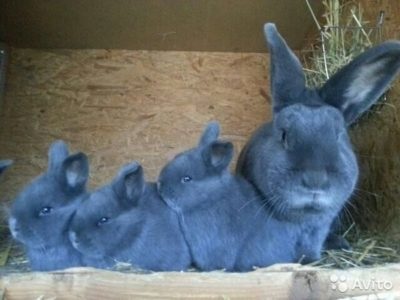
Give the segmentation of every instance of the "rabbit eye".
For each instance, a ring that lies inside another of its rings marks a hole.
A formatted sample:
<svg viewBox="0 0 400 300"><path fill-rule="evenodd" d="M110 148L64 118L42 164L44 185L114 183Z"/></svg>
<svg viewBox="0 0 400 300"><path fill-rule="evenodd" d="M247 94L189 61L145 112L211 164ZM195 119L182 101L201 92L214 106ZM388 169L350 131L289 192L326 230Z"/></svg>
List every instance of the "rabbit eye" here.
<svg viewBox="0 0 400 300"><path fill-rule="evenodd" d="M43 216L47 215L51 213L53 209L52 207L46 206L47 207L43 207L39 212L39 216Z"/></svg>
<svg viewBox="0 0 400 300"><path fill-rule="evenodd" d="M185 183L190 182L192 179L192 177L187 175L183 177L182 178L182 182Z"/></svg>
<svg viewBox="0 0 400 300"><path fill-rule="evenodd" d="M100 226L108 222L109 220L110 219L106 217L102 217L102 219L101 217L97 223L98 226Z"/></svg>

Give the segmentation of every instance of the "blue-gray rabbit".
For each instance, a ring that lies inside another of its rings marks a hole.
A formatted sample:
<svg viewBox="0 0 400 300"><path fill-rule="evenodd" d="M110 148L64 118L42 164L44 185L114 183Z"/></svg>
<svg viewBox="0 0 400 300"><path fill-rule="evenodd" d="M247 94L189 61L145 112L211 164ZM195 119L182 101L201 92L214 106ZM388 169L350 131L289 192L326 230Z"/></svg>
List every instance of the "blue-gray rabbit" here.
<svg viewBox="0 0 400 300"><path fill-rule="evenodd" d="M14 201L10 210L9 227L13 237L25 247L32 269L42 271L61 269L81 265L81 254L73 248L68 237L68 227L72 216L85 193L85 189L89 171L88 160L85 154L81 153L69 155L67 145L61 141L56 141L50 146L48 170L27 185Z"/></svg>
<svg viewBox="0 0 400 300"><path fill-rule="evenodd" d="M11 160L0 160L0 175L9 167L12 165L13 161Z"/></svg>
<svg viewBox="0 0 400 300"><path fill-rule="evenodd" d="M138 163L134 162L124 166L114 180L109 184L91 193L83 202L73 219L70 229L70 238L74 247L81 252L87 265L100 268L111 268L119 262L129 263L136 268L157 271L178 271L187 269L192 264L188 248L179 229L179 225L177 217L166 205L159 196L155 184L145 182L142 168Z"/></svg>
<svg viewBox="0 0 400 300"><path fill-rule="evenodd" d="M262 199L251 185L240 176L235 176L231 174L228 168L233 155L233 146L230 142L218 140L219 126L217 122L210 122L206 128L197 147L186 151L178 155L163 168L159 177L158 184L159 193L169 206L179 215L181 228L189 247L196 267L206 271L218 269L224 269L228 271L247 271L255 267L262 267L281 262L290 262L295 261L295 243L289 229L281 225L279 220L268 218L263 209Z"/></svg>
<svg viewBox="0 0 400 300"><path fill-rule="evenodd" d="M304 74L300 63L278 32L274 24L265 24L264 29L271 56L271 88L273 103L273 120L261 126L253 135L241 153L236 171L250 181L265 197L266 207L271 217L285 221L288 225L297 224L293 229L297 231L297 253L305 258L304 263L319 259L321 250L332 222L351 195L355 187L359 172L356 158L347 131L348 126L354 122L379 98L399 72L400 64L400 43L396 41L385 42L364 52L330 78L325 85L317 89L306 88Z"/></svg>

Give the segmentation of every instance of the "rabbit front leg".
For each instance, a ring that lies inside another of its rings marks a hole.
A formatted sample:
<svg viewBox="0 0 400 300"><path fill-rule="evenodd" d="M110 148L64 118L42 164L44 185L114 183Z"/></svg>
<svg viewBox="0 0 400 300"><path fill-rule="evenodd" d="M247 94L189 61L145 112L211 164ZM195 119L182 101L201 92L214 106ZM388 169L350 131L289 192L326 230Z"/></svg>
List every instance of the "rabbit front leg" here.
<svg viewBox="0 0 400 300"><path fill-rule="evenodd" d="M297 259L301 264L308 264L316 261L320 259L324 243L329 232L329 226L321 226L306 224L304 224L300 235L296 245Z"/></svg>

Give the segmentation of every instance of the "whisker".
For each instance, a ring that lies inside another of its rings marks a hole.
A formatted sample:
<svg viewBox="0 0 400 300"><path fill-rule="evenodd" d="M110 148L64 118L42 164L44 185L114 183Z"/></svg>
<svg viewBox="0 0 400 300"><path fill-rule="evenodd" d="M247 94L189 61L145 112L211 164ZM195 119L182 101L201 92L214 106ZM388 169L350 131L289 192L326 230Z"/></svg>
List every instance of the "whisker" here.
<svg viewBox="0 0 400 300"><path fill-rule="evenodd" d="M251 203L255 201L261 199L258 197L253 197L255 198L251 199L250 200L245 202L238 210L239 211L240 211Z"/></svg>
<svg viewBox="0 0 400 300"><path fill-rule="evenodd" d="M265 208L267 206L268 202L266 200L260 207L257 211L255 215L256 218L258 214L263 208Z"/></svg>
<svg viewBox="0 0 400 300"><path fill-rule="evenodd" d="M374 196L379 198L382 197L382 196L376 193L365 190L359 188L355 188L356 191L359 191L369 195Z"/></svg>
<svg viewBox="0 0 400 300"><path fill-rule="evenodd" d="M279 214L282 209L283 212L283 208L284 206L282 202L278 201L280 198L279 196L275 196L275 197L269 199L269 202L272 202L270 208L269 213L266 215L268 216L266 222L268 223L272 218L276 218L278 212Z"/></svg>

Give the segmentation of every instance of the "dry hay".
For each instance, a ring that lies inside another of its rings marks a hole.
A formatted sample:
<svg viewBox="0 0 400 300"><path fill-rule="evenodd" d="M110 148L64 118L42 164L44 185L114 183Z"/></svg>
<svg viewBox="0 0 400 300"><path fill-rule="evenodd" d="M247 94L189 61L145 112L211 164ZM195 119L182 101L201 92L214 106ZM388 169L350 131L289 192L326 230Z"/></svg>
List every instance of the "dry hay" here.
<svg viewBox="0 0 400 300"><path fill-rule="evenodd" d="M361 169L359 184L355 194L355 207L353 215L357 223L363 228L380 235L384 236L400 243L400 201L400 117L399 113L400 103L400 85L398 82L390 91L387 96L388 100L375 109L372 115L365 118L352 129L351 134L358 156Z"/></svg>
<svg viewBox="0 0 400 300"><path fill-rule="evenodd" d="M387 100L374 108L373 112L363 119L352 129L351 134L359 159L361 170L361 176L354 200L355 206L353 213L354 218L361 228L372 235L377 235L397 246L398 252L400 245L400 128L400 83L398 78L387 95ZM359 0L367 19L374 20L379 10L385 10L385 21L383 29L385 39L400 39L400 2L388 0Z"/></svg>
<svg viewBox="0 0 400 300"><path fill-rule="evenodd" d="M361 172L360 180L352 201L348 206L343 216L348 225L357 224L357 229L362 229L381 240L400 242L400 223L397 217L400 212L400 205L398 201L400 194L400 126L398 112L400 105L400 85L398 84L351 129L351 134L359 160ZM334 74L338 67L345 64L374 43L378 43L380 38L380 28L374 29L380 10L384 9L385 22L382 32L391 37L397 36L398 30L396 23L400 9L400 5L392 2L382 1L386 3L373 3L365 1L353 1L323 0L326 9L323 19L322 33L324 37L325 54L321 45L312 48L311 55L308 53L308 78L313 85L319 86L327 79L326 72L330 75ZM355 236L353 241L357 244L361 237Z"/></svg>
<svg viewBox="0 0 400 300"><path fill-rule="evenodd" d="M351 134L359 160L361 174L357 188L351 201L346 207L341 216L353 248L351 251L327 251L322 259L315 264L322 266L345 268L356 266L374 265L386 262L400 262L400 222L398 218L400 211L400 205L398 201L400 194L400 126L397 108L400 108L400 84L397 84L386 96L351 129ZM325 41L322 45L321 37L316 39L317 44L305 49L304 54L307 79L310 86L320 86L341 67L375 43L379 43L383 33L391 37L396 36L395 21L399 15L395 13L400 11L400 5L386 1L382 3L373 3L365 1L353 1L323 0L325 9L321 26L317 17L310 10ZM384 26L376 28L377 18L384 7Z"/></svg>

